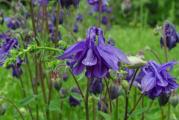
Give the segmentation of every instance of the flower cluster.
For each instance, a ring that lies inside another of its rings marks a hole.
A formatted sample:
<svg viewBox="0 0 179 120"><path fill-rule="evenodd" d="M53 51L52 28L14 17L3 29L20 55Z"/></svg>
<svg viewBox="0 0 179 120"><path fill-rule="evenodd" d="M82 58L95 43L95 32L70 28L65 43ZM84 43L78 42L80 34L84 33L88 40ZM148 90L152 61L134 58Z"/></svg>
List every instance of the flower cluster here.
<svg viewBox="0 0 179 120"><path fill-rule="evenodd" d="M136 79L136 81L140 83L141 84L141 88L142 92L143 93L150 97L151 99L155 99L153 98L160 96L164 94L168 94L172 92L174 90L179 87L177 83L175 82L175 78L173 78L170 74L168 70L171 70L173 67L175 63L176 62L169 62L165 64L160 65L153 61L149 61L141 70Z"/></svg>
<svg viewBox="0 0 179 120"><path fill-rule="evenodd" d="M109 74L109 69L116 71L119 69L119 63L121 62L128 63L128 60L125 54L121 51L113 46L109 45L110 44L105 44L105 39L103 33L103 32L100 28L94 27L90 27L87 33L86 39L75 44L70 47L65 51L63 55L59 56L59 59L63 59L62 60L66 59L70 61L71 65L70 65L72 69L74 74L77 75L81 73L86 67L86 76L92 78L94 77L101 78L107 75L108 72Z"/></svg>

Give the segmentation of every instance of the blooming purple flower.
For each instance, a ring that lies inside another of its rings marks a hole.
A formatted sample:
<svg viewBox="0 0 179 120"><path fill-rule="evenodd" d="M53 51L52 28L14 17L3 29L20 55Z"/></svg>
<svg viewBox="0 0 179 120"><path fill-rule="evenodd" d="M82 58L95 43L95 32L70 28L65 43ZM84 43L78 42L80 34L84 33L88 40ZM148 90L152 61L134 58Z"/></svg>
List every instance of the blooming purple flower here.
<svg viewBox="0 0 179 120"><path fill-rule="evenodd" d="M176 83L175 78L171 76L168 70L171 70L173 67L175 63L176 62L169 62L161 65L156 63L155 61L149 61L141 70L137 77L136 76L136 81L140 83L141 84L141 88L142 92L143 93L150 97L151 99L155 99L153 98L160 96L164 94L168 94L170 93L177 88L178 88L178 84Z"/></svg>
<svg viewBox="0 0 179 120"><path fill-rule="evenodd" d="M65 52L63 52L65 53L58 58L63 60L66 59L72 61L73 61L73 65L71 65L72 70L75 75L77 75L83 72L83 71L86 67L86 76L91 78L94 77L101 78L105 76L109 71L109 69L116 71L119 69L119 62L128 63L128 60L125 54L121 51L115 47L108 44L105 44L105 39L103 33L103 32L100 28L94 27L90 27L87 33L86 39L82 41L78 42L67 49Z"/></svg>
<svg viewBox="0 0 179 120"><path fill-rule="evenodd" d="M102 79L98 78L95 78L90 81L91 82L90 85L90 92L95 94L99 94L102 93L103 87Z"/></svg>
<svg viewBox="0 0 179 120"><path fill-rule="evenodd" d="M166 39L166 45L168 48L170 50L176 46L177 42L179 42L179 37L176 31L176 28L171 23L167 22L165 24L164 22L163 29L163 36L161 38L160 43L162 47L164 46L164 42Z"/></svg>
<svg viewBox="0 0 179 120"><path fill-rule="evenodd" d="M20 27L21 24L20 21L14 18L10 18L7 22L8 22L7 25L7 27L14 30Z"/></svg>
<svg viewBox="0 0 179 120"><path fill-rule="evenodd" d="M18 42L16 38L11 38L9 35L5 34L0 34L0 40L2 40L1 44L0 45L0 65L4 65L3 64L8 56L10 51L12 48L16 48L18 44Z"/></svg>

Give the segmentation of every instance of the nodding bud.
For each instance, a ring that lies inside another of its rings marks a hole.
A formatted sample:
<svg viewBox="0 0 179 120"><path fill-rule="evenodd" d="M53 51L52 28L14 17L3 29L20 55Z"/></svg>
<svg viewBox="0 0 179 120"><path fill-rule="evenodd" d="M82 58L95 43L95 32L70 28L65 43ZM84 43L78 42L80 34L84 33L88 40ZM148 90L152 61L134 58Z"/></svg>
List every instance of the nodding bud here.
<svg viewBox="0 0 179 120"><path fill-rule="evenodd" d="M102 79L98 78L94 78L96 79L92 79L90 82L90 89L89 89L91 93L95 94L99 94L102 93L103 87Z"/></svg>
<svg viewBox="0 0 179 120"><path fill-rule="evenodd" d="M59 90L59 93L61 98L65 98L67 96L68 92L66 89L62 88Z"/></svg>
<svg viewBox="0 0 179 120"><path fill-rule="evenodd" d="M67 81L68 77L67 73L64 73L63 76L63 81Z"/></svg>
<svg viewBox="0 0 179 120"><path fill-rule="evenodd" d="M49 74L52 75L50 77L52 84L53 87L58 91L59 91L62 85L58 78L59 78L59 73L57 71L53 71Z"/></svg>
<svg viewBox="0 0 179 120"><path fill-rule="evenodd" d="M176 107L178 105L179 101L179 95L172 95L169 100L170 104L174 107Z"/></svg>
<svg viewBox="0 0 179 120"><path fill-rule="evenodd" d="M105 98L101 98L98 102L98 110L106 113L108 112L108 106L107 102Z"/></svg>
<svg viewBox="0 0 179 120"><path fill-rule="evenodd" d="M168 94L161 94L163 95L159 96L158 101L159 101L159 105L162 106L166 105L169 101L170 95Z"/></svg>
<svg viewBox="0 0 179 120"><path fill-rule="evenodd" d="M76 97L75 95L79 95L80 94L80 90L79 89L75 87L76 88L72 88L71 90L71 94L72 94L74 95L70 95L69 98L69 104L74 107L75 107L81 104L81 100Z"/></svg>
<svg viewBox="0 0 179 120"><path fill-rule="evenodd" d="M109 95L111 100L113 100L117 98L118 98L118 97L120 94L120 90L118 85L112 85L111 87L110 85L109 91Z"/></svg>

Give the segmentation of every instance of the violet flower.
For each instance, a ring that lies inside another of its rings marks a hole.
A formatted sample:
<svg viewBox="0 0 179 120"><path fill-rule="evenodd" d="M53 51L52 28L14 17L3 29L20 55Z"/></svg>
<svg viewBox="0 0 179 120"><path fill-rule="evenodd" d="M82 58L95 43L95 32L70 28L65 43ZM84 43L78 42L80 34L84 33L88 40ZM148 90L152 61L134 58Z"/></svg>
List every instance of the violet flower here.
<svg viewBox="0 0 179 120"><path fill-rule="evenodd" d="M58 0L60 4L63 8L67 8L67 9L71 6L73 5L74 7L78 7L80 0Z"/></svg>
<svg viewBox="0 0 179 120"><path fill-rule="evenodd" d="M108 23L108 17L107 16L103 16L101 22L102 24L107 25Z"/></svg>
<svg viewBox="0 0 179 120"><path fill-rule="evenodd" d="M70 105L74 107L75 107L79 105L80 105L81 101L82 100L77 99L75 96L71 95L70 94L69 101ZM71 92L76 94L80 94L80 92L78 88L73 88L72 87Z"/></svg>
<svg viewBox="0 0 179 120"><path fill-rule="evenodd" d="M2 40L1 44L0 45L0 66L3 65L7 57L8 57L9 53L12 48L16 48L18 44L18 42L16 38L11 38L9 35L5 34L1 34L0 36L0 40Z"/></svg>
<svg viewBox="0 0 179 120"><path fill-rule="evenodd" d="M178 85L175 80L177 80L174 77L173 78L169 72L170 71L171 71L175 63L176 62L169 62L161 65L156 63L155 61L149 61L141 70L137 77L136 76L136 81L140 83L141 84L141 88L142 92L143 93L148 96L149 96L149 98L153 99L164 94L168 94L172 92L174 90L178 88Z"/></svg>
<svg viewBox="0 0 179 120"><path fill-rule="evenodd" d="M23 61L19 58L17 58L16 62L8 66L8 68L12 68L12 75L15 77L19 78L22 74L23 72L21 66Z"/></svg>
<svg viewBox="0 0 179 120"><path fill-rule="evenodd" d="M7 27L14 30L20 27L21 24L20 21L14 18L10 18L7 22L8 22L7 25Z"/></svg>
<svg viewBox="0 0 179 120"><path fill-rule="evenodd" d="M78 14L76 18L76 21L81 22L83 21L83 15L82 14Z"/></svg>
<svg viewBox="0 0 179 120"><path fill-rule="evenodd" d="M73 32L76 33L78 32L78 24L76 22L73 27Z"/></svg>
<svg viewBox="0 0 179 120"><path fill-rule="evenodd" d="M119 85L112 85L111 87L110 85L109 91L109 95L111 100L112 100L116 99L119 95L120 94L120 90L118 86Z"/></svg>
<svg viewBox="0 0 179 120"><path fill-rule="evenodd" d="M89 5L91 5L94 11L99 12L108 12L108 6L107 8L108 1L106 0L88 0Z"/></svg>
<svg viewBox="0 0 179 120"><path fill-rule="evenodd" d="M166 39L166 45L169 50L170 50L175 47L176 47L177 42L179 42L179 37L177 33L176 29L174 25L168 22L166 22L165 24L164 22L163 29L163 36L161 38L160 43L162 47L164 46L164 42Z"/></svg>
<svg viewBox="0 0 179 120"><path fill-rule="evenodd" d="M89 89L91 93L98 94L102 93L103 87L102 79L98 78L95 78L91 80L90 83L90 89Z"/></svg>
<svg viewBox="0 0 179 120"><path fill-rule="evenodd" d="M106 76L109 71L109 69L116 71L119 69L119 62L128 63L128 60L125 54L121 51L115 47L108 44L105 44L105 39L103 33L103 32L100 28L94 27L90 27L87 33L86 39L79 42L78 42L70 47L65 51L63 55L59 56L58 58L62 60L70 60L73 64L70 65L74 74L77 75L83 72L84 69L86 69L86 76L90 78L96 77L99 78Z"/></svg>

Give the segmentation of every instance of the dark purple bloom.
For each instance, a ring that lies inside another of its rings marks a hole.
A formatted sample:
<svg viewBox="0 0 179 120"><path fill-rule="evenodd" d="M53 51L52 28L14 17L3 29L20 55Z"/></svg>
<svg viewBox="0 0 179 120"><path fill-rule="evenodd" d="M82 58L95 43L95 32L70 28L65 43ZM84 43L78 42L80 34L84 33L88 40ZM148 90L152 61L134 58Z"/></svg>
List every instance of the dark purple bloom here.
<svg viewBox="0 0 179 120"><path fill-rule="evenodd" d="M74 7L78 7L80 0L58 0L62 7L64 7L68 9L69 7L73 5Z"/></svg>
<svg viewBox="0 0 179 120"><path fill-rule="evenodd" d="M108 105L105 98L101 98L98 102L98 110L106 113L108 112Z"/></svg>
<svg viewBox="0 0 179 120"><path fill-rule="evenodd" d="M126 68L127 75L126 76L126 80L129 81L132 79L134 72L134 71L135 70Z"/></svg>
<svg viewBox="0 0 179 120"><path fill-rule="evenodd" d="M116 99L119 95L120 94L120 90L118 86L116 85L112 85L111 87L110 85L109 91L109 95L111 100L112 100Z"/></svg>
<svg viewBox="0 0 179 120"><path fill-rule="evenodd" d="M8 56L10 51L12 48L16 48L18 44L18 42L16 38L11 38L9 35L5 34L1 34L0 37L1 42L2 41L0 45L0 65L4 65L3 64Z"/></svg>
<svg viewBox="0 0 179 120"><path fill-rule="evenodd" d="M59 24L63 24L64 12L61 10L59 14ZM56 25L56 15L57 17L56 12L53 12L51 18L53 22L54 25Z"/></svg>
<svg viewBox="0 0 179 120"><path fill-rule="evenodd" d="M85 40L78 42L67 49L65 52L63 52L65 53L58 58L63 60L66 59L72 61L73 61L73 65L71 66L74 74L77 75L83 72L83 71L86 67L86 76L91 78L92 77L102 78L103 77L109 72L109 69L116 71L119 69L119 63L121 62L128 63L128 60L125 54L121 51L113 46L109 45L110 44L105 44L105 39L103 33L103 31L99 28L95 27L91 27L88 31L87 33L86 40Z"/></svg>
<svg viewBox="0 0 179 120"><path fill-rule="evenodd" d="M50 35L50 39L54 42L58 41L62 39L61 36L60 30L59 32L58 30L57 36L57 40L56 37L56 33L55 26L53 24L49 24L49 29Z"/></svg>
<svg viewBox="0 0 179 120"><path fill-rule="evenodd" d="M176 46L177 42L179 42L179 37L176 31L176 29L173 24L172 24L168 22L166 22L165 24L164 22L163 29L163 36L162 36L160 41L162 48L164 46L164 42L166 39L166 45L169 50L170 50Z"/></svg>
<svg viewBox="0 0 179 120"><path fill-rule="evenodd" d="M78 14L76 18L76 21L81 22L83 21L83 15L82 14Z"/></svg>
<svg viewBox="0 0 179 120"><path fill-rule="evenodd" d="M19 78L22 74L23 72L21 66L23 61L19 58L18 57L15 63L10 65L9 67L8 65L8 68L12 68L12 75L15 77Z"/></svg>
<svg viewBox="0 0 179 120"><path fill-rule="evenodd" d="M101 24L107 25L108 23L108 17L107 16L103 16L101 22L103 23Z"/></svg>
<svg viewBox="0 0 179 120"><path fill-rule="evenodd" d="M154 99L156 97L160 96L164 94L168 94L170 93L177 88L178 88L178 85L175 80L176 80L175 78L170 75L169 70L172 70L173 66L174 66L175 62L170 62L160 65L153 61L149 61L141 70L136 79L136 81L140 83L141 84L141 88L142 92L143 93L148 96L152 99Z"/></svg>
<svg viewBox="0 0 179 120"><path fill-rule="evenodd" d="M77 23L75 23L73 28L73 32L77 33L78 31L78 27Z"/></svg>
<svg viewBox="0 0 179 120"><path fill-rule="evenodd" d="M68 91L66 89L62 88L59 90L59 93L61 98L65 98L67 95Z"/></svg>
<svg viewBox="0 0 179 120"><path fill-rule="evenodd" d="M90 92L95 94L99 94L102 93L103 87L102 79L100 78L95 78L91 80L90 83Z"/></svg>
<svg viewBox="0 0 179 120"><path fill-rule="evenodd" d="M10 18L7 22L8 22L7 25L7 27L14 30L20 27L21 24L20 21L14 18Z"/></svg>
<svg viewBox="0 0 179 120"><path fill-rule="evenodd" d="M76 106L80 105L81 101L82 100L80 100L76 97L72 95L70 95L69 100L70 105L75 107ZM78 88L72 88L71 91L71 93L80 94L80 92Z"/></svg>

